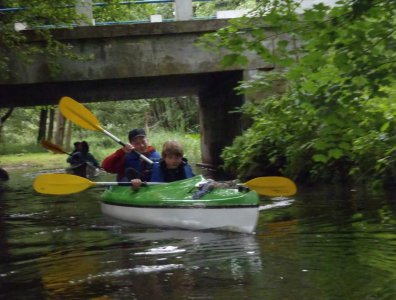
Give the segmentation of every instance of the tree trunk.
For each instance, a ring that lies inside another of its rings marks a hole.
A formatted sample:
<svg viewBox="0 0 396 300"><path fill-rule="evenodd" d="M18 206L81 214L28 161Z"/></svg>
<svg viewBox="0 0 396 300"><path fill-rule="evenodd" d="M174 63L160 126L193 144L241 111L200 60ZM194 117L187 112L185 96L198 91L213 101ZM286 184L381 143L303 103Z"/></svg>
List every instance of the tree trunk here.
<svg viewBox="0 0 396 300"><path fill-rule="evenodd" d="M66 134L65 145L64 145L66 150L69 151L71 150L71 144L72 128L72 123L70 121L66 121L65 128L66 126Z"/></svg>
<svg viewBox="0 0 396 300"><path fill-rule="evenodd" d="M52 141L53 139L54 126L55 112L54 108L50 108L49 113L49 117L48 132L47 140Z"/></svg>
<svg viewBox="0 0 396 300"><path fill-rule="evenodd" d="M7 112L1 117L0 118L0 141L2 141L2 136L3 126L5 122L11 115L14 109L13 107L9 108L8 108Z"/></svg>
<svg viewBox="0 0 396 300"><path fill-rule="evenodd" d="M37 141L39 144L41 140L45 139L46 135L46 125L47 121L48 111L47 109L41 109L40 112L39 128L38 132Z"/></svg>
<svg viewBox="0 0 396 300"><path fill-rule="evenodd" d="M59 109L58 110L57 115L56 134L55 139L55 143L60 146L63 147L63 144L65 132L65 119L61 113Z"/></svg>

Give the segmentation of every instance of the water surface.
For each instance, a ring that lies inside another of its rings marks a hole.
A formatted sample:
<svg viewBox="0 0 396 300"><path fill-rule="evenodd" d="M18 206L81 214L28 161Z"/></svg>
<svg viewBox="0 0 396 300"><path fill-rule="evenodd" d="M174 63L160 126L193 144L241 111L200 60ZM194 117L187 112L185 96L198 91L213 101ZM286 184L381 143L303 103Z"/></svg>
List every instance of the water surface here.
<svg viewBox="0 0 396 300"><path fill-rule="evenodd" d="M255 234L243 234L227 232L178 230L123 223L101 215L99 204L100 189L95 188L69 196L47 196L34 193L31 184L37 173L19 172L10 172L11 180L0 185L0 299L291 299L396 299L396 201L393 195L338 189L332 186L300 190L296 197L262 199L259 222ZM96 181L109 181L107 176Z"/></svg>

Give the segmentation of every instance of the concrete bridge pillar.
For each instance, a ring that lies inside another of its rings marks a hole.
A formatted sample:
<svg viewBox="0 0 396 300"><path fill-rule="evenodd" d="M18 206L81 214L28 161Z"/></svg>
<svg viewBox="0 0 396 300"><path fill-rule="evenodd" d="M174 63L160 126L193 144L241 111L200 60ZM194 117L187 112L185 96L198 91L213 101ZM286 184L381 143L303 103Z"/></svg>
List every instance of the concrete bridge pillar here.
<svg viewBox="0 0 396 300"><path fill-rule="evenodd" d="M200 116L201 140L202 162L209 165L216 167L223 163L220 157L221 152L224 147L231 145L234 138L242 133L242 128L241 113L231 112L238 108L243 104L244 100L243 96L237 95L234 89L243 78L243 71L234 71L232 72L214 73L207 75L205 86L199 91L199 106Z"/></svg>

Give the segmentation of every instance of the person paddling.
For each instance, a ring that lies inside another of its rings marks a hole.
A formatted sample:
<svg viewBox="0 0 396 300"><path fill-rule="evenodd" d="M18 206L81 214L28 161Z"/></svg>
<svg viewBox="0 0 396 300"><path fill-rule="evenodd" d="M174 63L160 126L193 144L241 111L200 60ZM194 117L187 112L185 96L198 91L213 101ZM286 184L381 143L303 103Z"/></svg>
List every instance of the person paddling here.
<svg viewBox="0 0 396 300"><path fill-rule="evenodd" d="M99 164L95 157L89 152L89 144L85 141L80 142L75 142L74 144L75 148L70 157L68 157L67 162L70 163L71 167L69 171L74 174L83 177L87 177L88 173L90 174L94 172L87 172L87 167L96 170L96 168L99 168Z"/></svg>
<svg viewBox="0 0 396 300"><path fill-rule="evenodd" d="M139 154L133 151L135 150L155 162L160 160L160 155L153 146L149 145L149 142L146 136L146 132L141 128L137 128L130 131L128 135L129 143L104 159L102 163L102 167L106 172L117 174L117 181L121 182L124 181L129 181L137 178L143 181L149 181L153 167L145 161L140 159Z"/></svg>

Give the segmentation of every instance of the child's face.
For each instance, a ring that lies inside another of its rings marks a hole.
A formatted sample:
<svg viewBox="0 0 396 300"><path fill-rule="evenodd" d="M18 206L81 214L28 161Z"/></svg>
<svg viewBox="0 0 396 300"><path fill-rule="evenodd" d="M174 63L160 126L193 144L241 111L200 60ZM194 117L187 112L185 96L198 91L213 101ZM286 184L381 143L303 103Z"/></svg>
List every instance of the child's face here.
<svg viewBox="0 0 396 300"><path fill-rule="evenodd" d="M134 148L139 152L144 153L147 151L148 145L147 139L144 137L136 137L131 143Z"/></svg>
<svg viewBox="0 0 396 300"><path fill-rule="evenodd" d="M176 169L180 165L182 161L182 157L177 155L175 155L169 154L165 156L164 159L166 166L169 169Z"/></svg>

